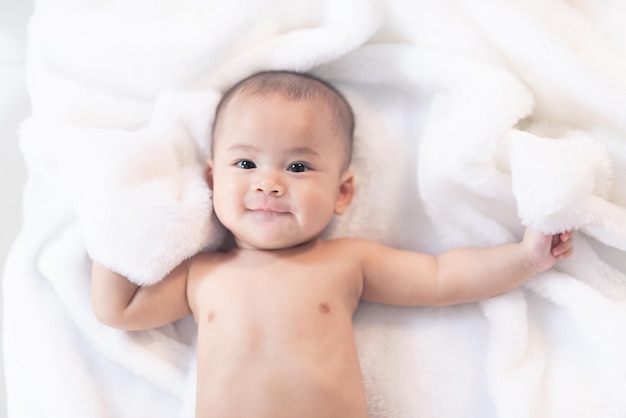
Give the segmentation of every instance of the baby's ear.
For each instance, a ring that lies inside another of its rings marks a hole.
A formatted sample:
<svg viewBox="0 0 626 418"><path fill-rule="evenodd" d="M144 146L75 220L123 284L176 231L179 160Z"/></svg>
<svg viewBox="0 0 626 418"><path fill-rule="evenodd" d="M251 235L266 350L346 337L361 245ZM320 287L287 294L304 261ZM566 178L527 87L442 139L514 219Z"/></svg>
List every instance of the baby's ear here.
<svg viewBox="0 0 626 418"><path fill-rule="evenodd" d="M349 207L353 197L354 193L354 176L352 172L348 170L342 176L340 182L339 188L339 192L335 206L334 213L338 215L342 215Z"/></svg>
<svg viewBox="0 0 626 418"><path fill-rule="evenodd" d="M207 160L205 175L207 184L210 190L213 190L213 163L211 159Z"/></svg>

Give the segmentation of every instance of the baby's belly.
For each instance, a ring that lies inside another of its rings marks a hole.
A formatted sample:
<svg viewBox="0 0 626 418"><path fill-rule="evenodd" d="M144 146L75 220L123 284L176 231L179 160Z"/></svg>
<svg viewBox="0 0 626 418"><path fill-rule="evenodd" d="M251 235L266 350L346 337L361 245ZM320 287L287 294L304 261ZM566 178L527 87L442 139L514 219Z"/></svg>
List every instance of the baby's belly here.
<svg viewBox="0 0 626 418"><path fill-rule="evenodd" d="M328 306L320 305L318 314L301 318L258 314L256 319L247 318L239 312L209 312L204 322L199 319L197 418L212 417L270 417L274 418L287 417L368 417L362 380L352 328L350 312L330 312Z"/></svg>

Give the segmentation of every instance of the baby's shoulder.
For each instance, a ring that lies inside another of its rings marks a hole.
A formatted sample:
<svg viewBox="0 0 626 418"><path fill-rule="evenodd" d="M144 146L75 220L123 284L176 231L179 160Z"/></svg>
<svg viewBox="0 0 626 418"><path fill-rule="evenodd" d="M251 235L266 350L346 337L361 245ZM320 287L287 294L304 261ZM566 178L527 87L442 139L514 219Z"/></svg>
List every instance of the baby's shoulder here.
<svg viewBox="0 0 626 418"><path fill-rule="evenodd" d="M223 265L227 262L229 257L228 253L218 252L202 252L195 255L188 260L189 265L188 274L189 278L191 279L200 275L205 275L217 266Z"/></svg>
<svg viewBox="0 0 626 418"><path fill-rule="evenodd" d="M232 252L212 251L208 251L206 252L201 252L197 254L190 258L191 265L196 266L208 266L213 265L222 264L228 261L232 256Z"/></svg>

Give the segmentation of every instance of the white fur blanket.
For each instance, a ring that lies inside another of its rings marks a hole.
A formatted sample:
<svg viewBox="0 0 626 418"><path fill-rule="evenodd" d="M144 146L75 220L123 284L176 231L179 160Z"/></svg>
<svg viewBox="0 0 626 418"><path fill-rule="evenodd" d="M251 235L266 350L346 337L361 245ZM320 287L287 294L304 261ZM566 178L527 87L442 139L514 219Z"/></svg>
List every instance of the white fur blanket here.
<svg viewBox="0 0 626 418"><path fill-rule="evenodd" d="M626 414L626 60L626 4L618 0L378 0L96 1L38 1L29 28L28 84L34 111L21 130L21 144L30 175L25 194L23 230L15 243L5 271L5 346L9 418L191 418L194 386L194 329L190 319L153 331L127 333L102 326L93 316L90 299L90 256L143 283L201 249L219 243L220 231L212 222L210 195L202 179L202 161L207 154L212 111L223 90L242 77L266 68L310 71L334 83L351 101L358 119L354 162L358 191L353 207L330 228L329 236L363 236L396 246L434 252L457 246L484 246L519 240L526 224L550 233L575 228L575 256L533 279L522 288L480 303L446 308L397 308L363 303L354 319L371 417L623 418Z"/></svg>

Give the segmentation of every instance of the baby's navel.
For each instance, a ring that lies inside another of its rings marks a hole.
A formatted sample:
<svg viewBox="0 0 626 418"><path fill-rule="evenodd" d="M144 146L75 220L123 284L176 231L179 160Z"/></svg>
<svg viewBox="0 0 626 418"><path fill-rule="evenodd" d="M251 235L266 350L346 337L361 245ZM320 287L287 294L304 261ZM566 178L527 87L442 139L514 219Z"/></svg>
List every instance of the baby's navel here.
<svg viewBox="0 0 626 418"><path fill-rule="evenodd" d="M210 323L214 321L215 317L215 313L216 312L212 311L208 314L207 318L207 322Z"/></svg>
<svg viewBox="0 0 626 418"><path fill-rule="evenodd" d="M325 313L329 313L330 311L330 305L326 303L321 303L320 302L319 307L320 312Z"/></svg>

